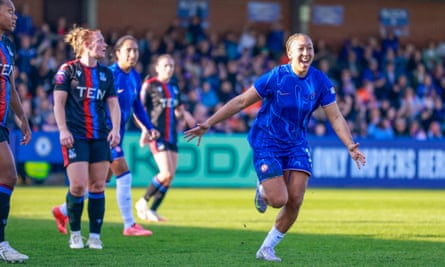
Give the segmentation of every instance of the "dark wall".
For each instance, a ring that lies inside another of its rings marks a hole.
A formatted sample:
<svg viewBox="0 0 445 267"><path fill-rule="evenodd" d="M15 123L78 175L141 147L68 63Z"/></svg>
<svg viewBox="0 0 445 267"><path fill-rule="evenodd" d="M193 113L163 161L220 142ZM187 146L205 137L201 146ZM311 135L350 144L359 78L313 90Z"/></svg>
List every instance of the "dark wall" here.
<svg viewBox="0 0 445 267"><path fill-rule="evenodd" d="M430 0L312 0L310 4L344 5L344 25L337 27L330 26L308 25L309 32L314 39L324 39L329 43L333 45L341 44L347 37L354 36L364 39L371 35L378 36L379 32L378 16L380 8L405 8L409 11L410 29L410 36L402 38L401 42L413 42L419 45L425 45L430 39L439 40L445 40L445 14L445 1ZM162 33L176 16L177 8L177 0L97 0L97 15L98 27L105 31L112 29L122 29L130 24L134 30L139 33L148 28L158 33ZM247 22L247 7L248 0L209 0L210 6L209 30L220 33L229 30L239 33ZM291 2L303 3L307 0L264 0L264 2L279 2L282 7L282 23L288 30L301 28L290 23L298 10L291 10ZM40 24L44 19L44 0L13 0L17 7L24 3L31 5L31 11L36 24ZM255 27L261 30L268 30L269 24L256 24ZM74 0L56 0L60 2L71 2ZM80 2L89 0L75 0Z"/></svg>
<svg viewBox="0 0 445 267"><path fill-rule="evenodd" d="M98 24L104 30L131 25L137 31L149 28L156 33L163 33L167 27L177 16L177 0L129 0L125 1L119 0L98 0ZM240 32L247 21L247 0L209 0L209 30L220 33L229 30ZM258 2L276 2L281 3L282 15L282 23L288 28L290 28L290 0L255 0ZM260 29L268 29L269 25L262 23L254 25Z"/></svg>
<svg viewBox="0 0 445 267"><path fill-rule="evenodd" d="M318 4L333 5L344 5L344 25L339 27L327 26L310 25L310 33L314 39L324 39L331 43L336 44L340 43L351 36L356 36L363 40L370 36L379 36L379 12L381 8L402 8L408 10L409 18L409 36L400 38L402 42L412 42L418 45L424 46L430 40L437 40L435 41L445 40L445 33L444 29L445 23L445 1L421 0L370 0L366 1L344 0L339 0L335 1L329 0L313 0L312 5Z"/></svg>

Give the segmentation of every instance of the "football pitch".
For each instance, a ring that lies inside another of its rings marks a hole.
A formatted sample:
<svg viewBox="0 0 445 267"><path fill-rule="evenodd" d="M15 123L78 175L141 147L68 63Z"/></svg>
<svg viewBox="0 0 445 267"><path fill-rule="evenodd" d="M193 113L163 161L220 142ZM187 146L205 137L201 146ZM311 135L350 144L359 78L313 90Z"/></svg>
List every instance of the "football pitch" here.
<svg viewBox="0 0 445 267"><path fill-rule="evenodd" d="M6 230L6 237L12 246L30 257L26 264L30 266L220 266L430 266L445 266L445 190L390 190L322 189L309 188L298 220L276 249L276 254L284 260L280 263L272 263L255 260L255 253L269 230L278 211L270 208L265 214L258 214L253 205L254 189L171 189L159 212L170 221L162 223L145 223L136 218L137 222L154 232L152 237L123 237L122 232L122 222L115 198L115 188L106 188L106 213L102 236L104 250L71 250L68 245L68 235L58 234L51 212L51 207L63 202L67 189L63 187L19 186L14 191L10 216ZM82 229L83 237L88 235L87 209L85 205ZM144 193L144 188L133 188L133 203Z"/></svg>

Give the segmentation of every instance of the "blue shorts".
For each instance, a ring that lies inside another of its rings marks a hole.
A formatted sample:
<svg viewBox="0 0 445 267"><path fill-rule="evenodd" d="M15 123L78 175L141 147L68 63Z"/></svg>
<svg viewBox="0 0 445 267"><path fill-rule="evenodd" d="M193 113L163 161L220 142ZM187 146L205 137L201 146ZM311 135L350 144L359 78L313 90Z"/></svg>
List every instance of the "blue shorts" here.
<svg viewBox="0 0 445 267"><path fill-rule="evenodd" d="M260 153L254 153L253 158L255 171L256 171L258 179L260 183L265 180L273 177L282 176L284 171L292 170L304 172L311 176L312 168L312 163L311 158L309 152L305 154L276 155L272 153L266 153L263 151Z"/></svg>
<svg viewBox="0 0 445 267"><path fill-rule="evenodd" d="M119 158L123 158L124 156L124 152L120 144L112 148L111 149L111 157L112 161L113 161Z"/></svg>
<svg viewBox="0 0 445 267"><path fill-rule="evenodd" d="M74 162L84 162L95 163L105 161L111 161L111 154L109 142L105 139L93 140L79 139L75 139L73 146L69 149L62 145L62 153L65 167Z"/></svg>

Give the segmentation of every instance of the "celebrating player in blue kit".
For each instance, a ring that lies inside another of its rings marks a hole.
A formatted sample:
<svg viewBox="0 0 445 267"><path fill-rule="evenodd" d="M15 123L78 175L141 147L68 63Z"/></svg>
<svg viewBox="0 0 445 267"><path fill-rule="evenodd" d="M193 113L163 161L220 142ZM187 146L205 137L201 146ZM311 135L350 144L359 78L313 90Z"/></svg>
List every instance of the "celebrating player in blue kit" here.
<svg viewBox="0 0 445 267"><path fill-rule="evenodd" d="M115 56L117 61L109 67L113 74L116 91L118 95L121 117L120 131L121 141L118 145L112 148L111 152L112 160L108 174L108 179L110 179L113 173L116 177L116 196L118 204L124 223L123 235L128 236L150 236L152 232L143 228L143 227L135 222L132 210L132 202L131 191L132 177L122 149L122 144L127 122L131 119L133 114L141 124L142 131L141 138L142 142L147 144L152 140L157 138L159 134L150 121L139 98L141 86L141 80L140 75L134 68L138 61L139 55L139 51L137 41L133 36L125 35L117 40L115 47ZM66 225L67 219L66 204L54 207L52 211L55 217L59 232L63 233L67 233ZM107 123L111 126L110 116Z"/></svg>
<svg viewBox="0 0 445 267"><path fill-rule="evenodd" d="M275 254L274 249L297 219L298 215L312 170L310 148L306 139L307 127L311 115L316 108L322 107L337 135L347 148L351 157L356 163L358 168L366 163L365 156L359 150L359 144L354 142L347 124L336 103L336 93L334 87L325 74L311 66L314 56L314 48L311 38L304 34L297 33L290 36L286 43L287 54L291 63L278 66L262 76L244 93L231 100L204 122L185 132L185 137L189 141L198 136L198 146L202 136L215 124L232 116L255 102L262 100L262 106L249 133L248 140L253 150L254 167L259 180L255 198L255 204L258 211L262 213L266 211L267 205L277 208L281 208L273 226L256 254L257 259L269 261L282 261Z"/></svg>

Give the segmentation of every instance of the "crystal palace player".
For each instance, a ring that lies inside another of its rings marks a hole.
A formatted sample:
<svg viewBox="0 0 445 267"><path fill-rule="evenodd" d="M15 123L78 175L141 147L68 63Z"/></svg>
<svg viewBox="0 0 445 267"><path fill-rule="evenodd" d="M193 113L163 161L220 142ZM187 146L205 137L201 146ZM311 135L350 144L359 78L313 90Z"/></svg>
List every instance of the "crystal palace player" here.
<svg viewBox="0 0 445 267"><path fill-rule="evenodd" d="M31 139L31 131L16 90L13 74L15 51L12 41L7 38L6 33L14 30L17 18L14 4L9 0L0 0L0 66L1 70L0 77L0 170L2 170L0 177L0 259L9 262L22 262L27 260L28 256L20 253L11 247L5 239L5 228L9 214L11 196L17 180L16 165L9 146L9 132L7 127L8 111L11 106L16 116L18 125L23 135L21 144L28 144Z"/></svg>
<svg viewBox="0 0 445 267"><path fill-rule="evenodd" d="M116 146L112 148L112 160L108 177L109 180L113 173L116 177L116 196L119 208L124 221L123 235L128 236L150 236L152 232L144 229L141 225L136 224L132 211L132 202L131 191L132 177L122 150L122 144L127 122L130 120L133 113L142 125L142 133L141 138L143 143L146 143L153 139L157 138L159 134L154 128L149 119L139 98L139 94L141 87L141 82L140 75L135 69L139 56L139 52L137 40L133 36L125 35L118 39L114 47L115 51L116 62L109 67L112 71L114 78L115 87L117 91L121 113L121 121L120 128L121 142ZM66 225L68 220L67 215L66 203L51 209L55 218L59 232L63 233L67 233ZM111 126L110 118L107 123Z"/></svg>
<svg viewBox="0 0 445 267"><path fill-rule="evenodd" d="M149 113L153 124L160 133L159 139L151 141L150 148L159 169L159 173L153 178L144 196L135 204L138 217L144 220L151 221L165 221L165 218L158 215L157 210L161 204L172 182L176 171L178 159L177 134L177 123L178 119L184 119L186 123L189 127L195 125L195 120L188 111L187 112L181 102L180 91L176 84L171 81L174 71L175 64L173 59L169 54L159 55L156 61L155 69L158 76L145 80L141 93L146 112ZM150 209L147 207L147 203L152 197L153 199Z"/></svg>
<svg viewBox="0 0 445 267"><path fill-rule="evenodd" d="M100 237L105 211L105 184L111 159L110 146L114 147L120 143L120 122L121 118L119 104L116 94L112 72L106 67L101 65L98 60L105 57L107 45L101 32L81 27L72 29L65 37L65 41L73 47L76 59L63 64L59 69L55 77L54 100L54 111L60 136L63 158L70 184L66 199L71 233L69 246L73 249L79 249L84 247L81 232L81 220L84 204L84 194L88 187L88 213L90 224L90 231L87 246L93 249L102 249L103 247ZM112 123L111 131L107 124L106 104L108 107Z"/></svg>

